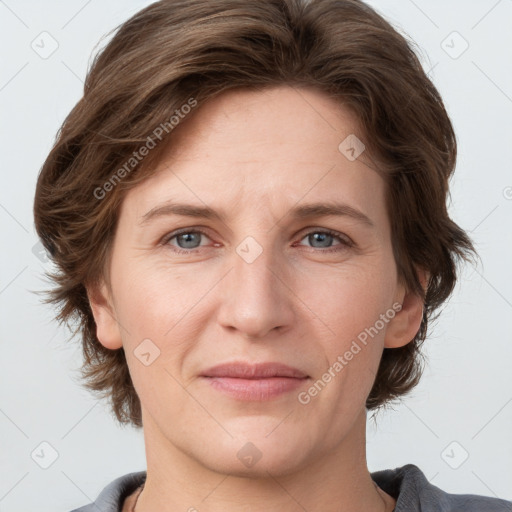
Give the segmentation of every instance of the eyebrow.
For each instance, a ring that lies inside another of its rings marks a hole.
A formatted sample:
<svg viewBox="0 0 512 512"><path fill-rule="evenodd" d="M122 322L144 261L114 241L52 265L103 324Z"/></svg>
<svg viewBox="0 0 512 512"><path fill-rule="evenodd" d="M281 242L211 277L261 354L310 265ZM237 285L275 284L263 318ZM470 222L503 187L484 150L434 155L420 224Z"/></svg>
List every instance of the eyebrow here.
<svg viewBox="0 0 512 512"><path fill-rule="evenodd" d="M375 227L374 222L365 214L361 211L347 204L334 202L323 202L321 203L312 203L299 206L293 208L286 214L296 219L304 219L327 216L346 216L358 221L370 227ZM216 220L225 223L225 215L207 206L198 206L170 201L152 209L142 216L140 224L142 226L157 218L175 215Z"/></svg>

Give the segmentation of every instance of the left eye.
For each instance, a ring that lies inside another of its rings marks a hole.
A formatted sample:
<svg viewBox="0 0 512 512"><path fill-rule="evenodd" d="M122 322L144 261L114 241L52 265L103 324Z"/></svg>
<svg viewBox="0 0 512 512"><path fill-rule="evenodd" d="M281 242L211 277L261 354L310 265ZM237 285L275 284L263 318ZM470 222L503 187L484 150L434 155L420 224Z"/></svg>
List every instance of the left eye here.
<svg viewBox="0 0 512 512"><path fill-rule="evenodd" d="M307 239L310 244L312 244L313 248L331 248L331 245L334 239L337 239L342 243L338 245L345 246L352 246L351 242L340 234L332 231L313 231L305 235L306 236L301 240ZM320 244L315 246L316 243Z"/></svg>

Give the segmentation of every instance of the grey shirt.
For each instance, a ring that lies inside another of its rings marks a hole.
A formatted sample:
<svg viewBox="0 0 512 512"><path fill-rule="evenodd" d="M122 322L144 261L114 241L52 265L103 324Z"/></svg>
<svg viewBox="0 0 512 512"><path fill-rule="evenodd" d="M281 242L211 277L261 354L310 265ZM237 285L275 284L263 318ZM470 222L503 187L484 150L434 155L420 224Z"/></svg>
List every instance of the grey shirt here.
<svg viewBox="0 0 512 512"><path fill-rule="evenodd" d="M450 494L429 483L422 471L412 463L398 468L378 471L371 473L371 477L377 485L397 501L394 512L512 512L512 502L496 498L470 494ZM145 471L127 474L114 480L102 490L95 502L76 509L70 512L121 512L125 498L132 493L145 481L146 475Z"/></svg>

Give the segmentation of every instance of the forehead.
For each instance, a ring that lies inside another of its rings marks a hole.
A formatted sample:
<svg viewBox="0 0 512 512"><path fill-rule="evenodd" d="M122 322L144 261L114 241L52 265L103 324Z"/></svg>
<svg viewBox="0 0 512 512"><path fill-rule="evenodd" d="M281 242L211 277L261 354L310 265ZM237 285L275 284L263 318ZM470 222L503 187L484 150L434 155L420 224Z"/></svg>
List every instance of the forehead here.
<svg viewBox="0 0 512 512"><path fill-rule="evenodd" d="M361 130L356 116L338 100L329 97L323 92L313 88L299 88L283 85L270 88L255 90L239 89L225 92L209 100L193 113L173 134L174 139L165 156L177 159L205 157L205 150L213 153L217 148L243 161L256 161L276 157L281 160L283 148L289 151L288 158L293 156L296 161L303 156L314 163L322 160L322 155L310 153L310 144L316 144L319 151L337 154L338 140L356 132L361 136Z"/></svg>
<svg viewBox="0 0 512 512"><path fill-rule="evenodd" d="M356 118L342 103L315 89L281 86L257 91L242 90L227 91L200 106L174 130L170 144L162 156L155 174L128 192L125 201L133 214L140 217L157 203L174 199L197 205L218 205L237 214L247 209L268 209L276 215L300 201L312 202L327 201L345 202L376 217L382 214L384 198L384 183L381 177L371 168L364 152L356 159L349 159L343 151L346 140L352 141L354 136L364 140Z"/></svg>

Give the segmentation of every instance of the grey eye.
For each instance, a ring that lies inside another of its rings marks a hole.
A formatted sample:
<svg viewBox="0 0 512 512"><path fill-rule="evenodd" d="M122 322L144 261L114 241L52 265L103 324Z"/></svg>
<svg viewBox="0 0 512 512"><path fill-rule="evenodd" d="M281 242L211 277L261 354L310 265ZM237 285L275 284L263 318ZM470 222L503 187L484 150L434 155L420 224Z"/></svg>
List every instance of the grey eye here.
<svg viewBox="0 0 512 512"><path fill-rule="evenodd" d="M202 234L198 232L187 232L175 236L179 247L186 249L191 249L196 248L200 246L201 238Z"/></svg>
<svg viewBox="0 0 512 512"><path fill-rule="evenodd" d="M308 241L313 247L320 247L318 248L330 247L333 241L334 236L328 233L322 232L314 232L307 235ZM314 245L315 242L319 242L319 245Z"/></svg>

